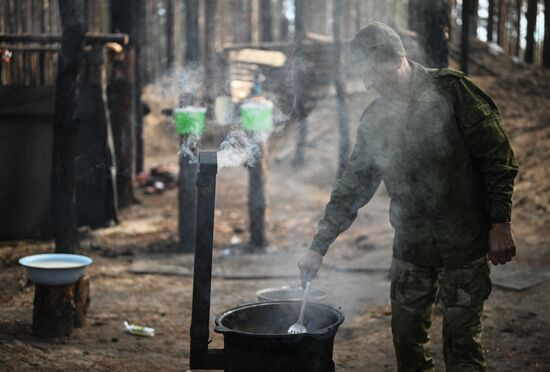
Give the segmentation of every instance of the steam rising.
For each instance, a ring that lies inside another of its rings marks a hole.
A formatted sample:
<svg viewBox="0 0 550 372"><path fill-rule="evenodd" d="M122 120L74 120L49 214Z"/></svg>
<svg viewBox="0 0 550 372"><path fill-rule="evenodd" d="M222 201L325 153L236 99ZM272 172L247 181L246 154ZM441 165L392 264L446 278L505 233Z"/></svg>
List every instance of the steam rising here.
<svg viewBox="0 0 550 372"><path fill-rule="evenodd" d="M261 152L262 146L267 140L269 136L269 132L255 132L248 134L241 130L235 130L230 132L223 142L220 145L218 153L218 168L221 169L225 167L245 165L246 166L252 166L255 162Z"/></svg>

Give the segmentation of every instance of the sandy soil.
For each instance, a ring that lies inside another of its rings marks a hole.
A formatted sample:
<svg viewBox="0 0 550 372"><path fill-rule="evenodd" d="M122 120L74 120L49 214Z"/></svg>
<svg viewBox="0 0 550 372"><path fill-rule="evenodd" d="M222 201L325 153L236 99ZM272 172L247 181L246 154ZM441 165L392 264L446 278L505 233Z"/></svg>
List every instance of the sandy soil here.
<svg viewBox="0 0 550 372"><path fill-rule="evenodd" d="M71 337L52 341L37 339L31 333L33 286L26 282L23 270L16 265L16 259L27 254L54 250L51 242L5 242L0 245L0 370L13 371L95 370L100 371L185 371L188 367L189 334L192 282L190 277L132 274L127 271L136 257L174 257L177 243L177 190L172 190L160 195L148 196L138 193L141 203L122 212L119 226L84 234L81 252L94 257L95 263L89 269L92 301L86 326L75 331ZM550 176L550 125L548 87L550 74L536 69L512 68L501 76L472 76L475 80L493 96L501 110L521 169L515 194L514 229L518 245L518 261L535 266L550 267ZM337 145L336 102L330 97L318 104L311 115L306 167L298 172L291 165L296 127L291 127L272 139L269 182L270 198L269 250L294 252L306 248L311 239L335 179ZM395 367L391 337L389 300L383 294L388 288L387 274L381 272L371 273L335 272L323 267L317 285L326 291L330 302L340 305L347 318L336 336L334 358L338 371L393 371ZM486 305L483 336L488 364L492 371L550 371L550 314L547 310L550 305L550 281L521 292L509 291L495 288ZM222 169L218 179L215 248L217 253L228 247L230 238L236 236L247 241L246 170L241 168ZM387 197L382 190L371 204L362 210L354 226L335 243L326 259L327 264L353 260L365 254L365 236L374 245L390 248L392 235L387 222ZM212 291L212 316L239 303L255 301L255 291L262 288L296 284L296 279L240 280L214 279ZM147 166L163 163L175 163L176 136L155 107L146 122L146 144ZM432 333L434 353L439 370L443 370L441 340L441 311L435 311ZM124 332L122 322L126 320L155 327L157 334L152 338L135 337ZM370 99L364 93L351 95L349 103L353 137L360 112ZM224 345L220 335L212 333L214 348ZM371 287L377 287L377 296L369 297Z"/></svg>

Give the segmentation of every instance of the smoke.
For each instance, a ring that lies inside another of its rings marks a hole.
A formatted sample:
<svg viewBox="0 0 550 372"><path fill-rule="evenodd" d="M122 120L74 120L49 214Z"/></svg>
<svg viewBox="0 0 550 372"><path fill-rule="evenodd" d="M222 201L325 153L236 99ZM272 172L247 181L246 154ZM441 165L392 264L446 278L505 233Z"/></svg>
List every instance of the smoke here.
<svg viewBox="0 0 550 372"><path fill-rule="evenodd" d="M262 146L267 142L270 132L250 132L248 133L241 130L232 130L222 142L219 147L218 156L218 168L220 169L233 166L253 166L255 162L259 157L262 151Z"/></svg>
<svg viewBox="0 0 550 372"><path fill-rule="evenodd" d="M183 156L190 164L194 164L198 162L198 154L200 145L201 135L191 135L186 137L179 147L178 156Z"/></svg>

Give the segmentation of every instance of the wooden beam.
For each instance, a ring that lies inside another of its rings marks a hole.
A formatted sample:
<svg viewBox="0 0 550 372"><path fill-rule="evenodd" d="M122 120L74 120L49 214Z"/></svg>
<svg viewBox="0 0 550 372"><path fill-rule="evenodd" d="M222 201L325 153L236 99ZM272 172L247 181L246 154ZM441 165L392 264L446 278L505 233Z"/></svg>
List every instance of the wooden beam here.
<svg viewBox="0 0 550 372"><path fill-rule="evenodd" d="M61 34L0 34L0 42L9 43L37 43L42 44L61 43L62 39ZM115 42L123 45L127 45L129 39L128 34L120 33L85 33L85 43L102 43Z"/></svg>

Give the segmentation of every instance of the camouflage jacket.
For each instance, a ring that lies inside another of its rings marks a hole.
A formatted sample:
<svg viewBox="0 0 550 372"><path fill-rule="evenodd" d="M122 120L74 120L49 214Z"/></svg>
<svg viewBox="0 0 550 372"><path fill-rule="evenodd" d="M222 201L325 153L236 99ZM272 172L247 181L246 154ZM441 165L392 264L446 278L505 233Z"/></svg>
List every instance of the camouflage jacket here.
<svg viewBox="0 0 550 372"><path fill-rule="evenodd" d="M395 230L393 253L395 257L423 266L458 267L484 255L488 249L488 233L491 222L510 221L514 180L518 170L508 138L502 127L499 112L491 98L460 72L450 69L428 69L411 61L412 69L410 102L401 108L384 98L377 99L367 108L362 116L355 146L346 169L336 185L310 248L324 255L337 236L352 224L359 209L369 201L383 180L390 198L390 221Z"/></svg>

